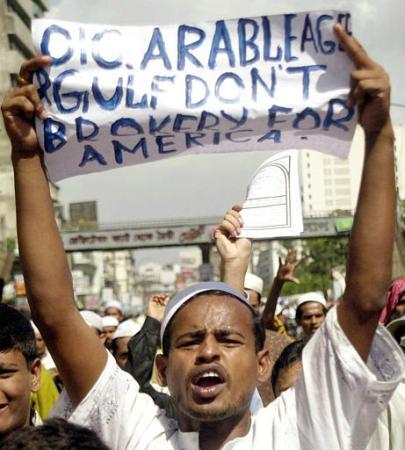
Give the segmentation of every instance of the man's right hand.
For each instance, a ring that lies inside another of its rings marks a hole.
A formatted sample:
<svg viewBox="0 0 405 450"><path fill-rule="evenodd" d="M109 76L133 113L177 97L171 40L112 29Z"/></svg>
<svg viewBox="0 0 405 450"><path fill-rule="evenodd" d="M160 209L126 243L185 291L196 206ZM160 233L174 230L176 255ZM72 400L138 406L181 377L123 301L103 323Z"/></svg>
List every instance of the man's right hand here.
<svg viewBox="0 0 405 450"><path fill-rule="evenodd" d="M157 321L162 322L166 306L169 300L169 295L165 293L161 293L159 294L154 294L149 297L148 306L146 314L147 316L157 320Z"/></svg>
<svg viewBox="0 0 405 450"><path fill-rule="evenodd" d="M299 285L300 282L298 278L294 276L294 271L298 265L302 262L303 259L297 259L297 252L294 250L289 250L284 262L280 256L279 259L279 267L276 275L276 279L280 282L284 283L287 282L292 282Z"/></svg>
<svg viewBox="0 0 405 450"><path fill-rule="evenodd" d="M240 205L236 205L226 212L223 220L216 230L215 233L216 246L221 257L221 280L231 286L242 294L244 290L244 280L249 262L252 246L251 240L244 238L236 238L240 233L243 222L238 211L242 210Z"/></svg>
<svg viewBox="0 0 405 450"><path fill-rule="evenodd" d="M13 157L20 156L29 156L38 152L39 148L34 121L35 115L42 119L46 119L45 109L41 102L36 88L32 83L32 73L39 69L47 66L51 63L51 58L47 56L38 56L27 61L22 65L18 79L16 88L5 96L2 106L2 112L7 133L12 143Z"/></svg>
<svg viewBox="0 0 405 450"><path fill-rule="evenodd" d="M249 259L252 245L250 240L245 238L236 238L240 233L243 223L240 213L241 207L240 205L236 205L227 211L222 222L217 228L214 235L218 251L224 264L228 263L231 264L243 261Z"/></svg>

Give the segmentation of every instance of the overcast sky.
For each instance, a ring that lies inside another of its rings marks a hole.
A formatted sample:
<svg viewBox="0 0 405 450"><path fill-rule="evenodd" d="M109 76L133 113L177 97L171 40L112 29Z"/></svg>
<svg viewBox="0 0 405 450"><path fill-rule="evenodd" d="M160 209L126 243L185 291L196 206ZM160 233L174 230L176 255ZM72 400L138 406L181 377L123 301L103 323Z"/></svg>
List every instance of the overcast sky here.
<svg viewBox="0 0 405 450"><path fill-rule="evenodd" d="M77 201L98 200L100 222L122 222L163 218L222 215L229 206L243 199L247 184L256 167L269 156L264 152L255 152L250 154L192 156L175 158L162 162L152 163L91 175L85 175L60 182L62 200L65 204ZM159 24L186 22L193 23L204 20L255 16L323 9L348 9L352 14L352 27L355 34L373 58L385 67L391 76L392 88L392 102L405 105L404 57L405 53L405 2L400 0L286 0L279 2L268 0L202 0L198 2L187 0L88 0L50 0L50 10L48 17L87 23L99 23L120 25ZM405 108L392 108L394 123L405 123Z"/></svg>

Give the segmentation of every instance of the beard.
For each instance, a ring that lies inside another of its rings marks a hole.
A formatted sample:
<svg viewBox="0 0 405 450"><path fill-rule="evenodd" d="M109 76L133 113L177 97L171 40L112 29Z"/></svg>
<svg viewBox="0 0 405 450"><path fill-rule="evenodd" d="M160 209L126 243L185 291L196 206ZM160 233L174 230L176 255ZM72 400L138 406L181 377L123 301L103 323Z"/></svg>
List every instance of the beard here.
<svg viewBox="0 0 405 450"><path fill-rule="evenodd" d="M227 401L218 400L216 399L209 403L199 405L189 404L184 407L178 405L178 409L186 416L194 421L203 422L215 422L232 418L233 417L237 417L244 413L249 409L251 400L253 396L253 391L250 392L247 392L237 398L238 399L232 398Z"/></svg>

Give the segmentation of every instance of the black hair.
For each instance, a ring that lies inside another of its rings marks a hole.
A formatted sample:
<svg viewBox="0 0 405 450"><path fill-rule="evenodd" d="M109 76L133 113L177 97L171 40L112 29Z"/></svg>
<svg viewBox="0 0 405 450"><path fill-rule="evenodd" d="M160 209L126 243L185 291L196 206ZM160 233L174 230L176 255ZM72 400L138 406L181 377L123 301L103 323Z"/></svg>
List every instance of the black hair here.
<svg viewBox="0 0 405 450"><path fill-rule="evenodd" d="M402 346L403 346L403 344L401 345L401 339L402 341L404 334L405 336L405 325L401 325L394 331L393 336L397 343Z"/></svg>
<svg viewBox="0 0 405 450"><path fill-rule="evenodd" d="M302 353L305 346L309 339L301 339L303 340L298 340L289 344L285 347L273 366L271 377L271 382L273 391L275 394L275 389L278 378L281 370L285 368L290 366L296 362L301 361L302 357Z"/></svg>
<svg viewBox="0 0 405 450"><path fill-rule="evenodd" d="M176 315L184 306L188 304L190 300L194 300L200 296L208 294L212 295L225 296L229 296L237 298L228 293L221 291L214 290L212 291L206 291L198 294L189 299L188 301L183 304L171 319L168 324L163 335L162 343L162 347L163 355L168 356L170 348L170 344L171 326L173 322L173 319ZM252 327L255 338L255 348L257 353L263 349L266 337L264 324L263 323L260 314L256 313L252 307L247 303L246 304L252 314ZM238 301L242 301L239 298Z"/></svg>
<svg viewBox="0 0 405 450"><path fill-rule="evenodd" d="M86 428L66 421L59 418L57 419L51 419L47 421L41 426L18 429L8 435L0 443L1 450L56 450L109 450L107 446L102 442L95 432Z"/></svg>
<svg viewBox="0 0 405 450"><path fill-rule="evenodd" d="M34 331L30 323L23 314L8 305L0 303L0 352L6 352L14 350L20 351L23 355L27 363L31 362L38 357Z"/></svg>
<svg viewBox="0 0 405 450"><path fill-rule="evenodd" d="M317 303L319 302L308 300L310 301L302 303L298 308L297 307L295 319L296 321L300 321L302 317L302 306L306 304L311 302L313 303ZM323 313L325 318L328 311L326 307L320 303L318 304L321 304Z"/></svg>

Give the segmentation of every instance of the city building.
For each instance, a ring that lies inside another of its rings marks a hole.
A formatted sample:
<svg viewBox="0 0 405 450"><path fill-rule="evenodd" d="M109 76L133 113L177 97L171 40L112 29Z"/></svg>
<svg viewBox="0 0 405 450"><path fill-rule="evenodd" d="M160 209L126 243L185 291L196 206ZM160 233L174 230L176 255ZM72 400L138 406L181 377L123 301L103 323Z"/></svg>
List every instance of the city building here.
<svg viewBox="0 0 405 450"><path fill-rule="evenodd" d="M74 290L75 296L80 306L92 309L97 309L100 303L100 295L105 285L104 278L104 258L102 252L76 252L70 254L69 260L71 269Z"/></svg>
<svg viewBox="0 0 405 450"><path fill-rule="evenodd" d="M129 298L135 291L135 261L132 252L129 250L118 250L120 251L102 252L103 256L104 272L104 286L113 288L115 298L122 300L125 298Z"/></svg>
<svg viewBox="0 0 405 450"><path fill-rule="evenodd" d="M48 0L1 0L0 5L0 99L15 85L20 66L27 59L35 55L32 44L30 27L32 18L42 17L48 8ZM15 204L13 182L13 174L10 159L10 144L0 117L0 242L0 246L7 238L16 236L15 210ZM53 194L57 194L57 188L53 188ZM57 197L54 197L54 202L57 203Z"/></svg>
<svg viewBox="0 0 405 450"><path fill-rule="evenodd" d="M318 152L307 150L300 151L299 165L303 211L304 216L318 216L329 215L340 211L351 212L355 209L360 181L361 171L364 152L364 135L361 128L357 126L349 157L345 160Z"/></svg>
<svg viewBox="0 0 405 450"><path fill-rule="evenodd" d="M358 125L355 133L349 157L344 160L318 152L306 150L300 152L300 172L301 190L304 216L327 215L341 211L349 211L354 212L357 200L360 182L364 152L364 133ZM400 198L405 200L405 125L394 125L396 140L396 180Z"/></svg>

